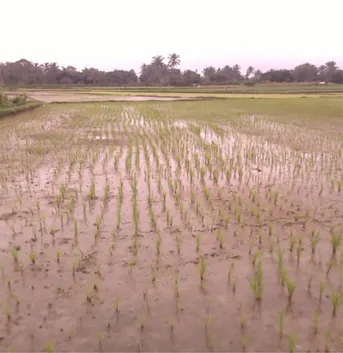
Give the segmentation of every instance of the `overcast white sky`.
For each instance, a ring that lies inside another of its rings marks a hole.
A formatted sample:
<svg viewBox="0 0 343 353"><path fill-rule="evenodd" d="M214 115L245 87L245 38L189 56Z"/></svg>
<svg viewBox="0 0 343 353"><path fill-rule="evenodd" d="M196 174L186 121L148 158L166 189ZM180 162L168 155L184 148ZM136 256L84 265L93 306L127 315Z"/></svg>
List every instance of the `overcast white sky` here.
<svg viewBox="0 0 343 353"><path fill-rule="evenodd" d="M149 62L152 56L159 54L165 56L174 51L181 56L182 68L194 68L201 69L207 65L222 66L238 63L244 68L250 65L263 70L273 67L289 67L308 61L319 64L333 59L343 68L343 24L342 20L343 0L171 0L24 0L0 0L0 32L1 36L0 61L13 61L22 58L37 62L56 62L60 65L72 65L80 69L84 67L94 67L107 70L117 68L138 70L142 62Z"/></svg>

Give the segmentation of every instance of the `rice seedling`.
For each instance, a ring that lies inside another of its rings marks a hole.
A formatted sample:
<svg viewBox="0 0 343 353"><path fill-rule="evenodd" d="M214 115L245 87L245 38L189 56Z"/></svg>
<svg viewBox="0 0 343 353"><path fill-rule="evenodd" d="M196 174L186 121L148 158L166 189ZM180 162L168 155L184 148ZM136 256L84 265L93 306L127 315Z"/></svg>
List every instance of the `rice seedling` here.
<svg viewBox="0 0 343 353"><path fill-rule="evenodd" d="M182 243L183 241L183 237L181 235L177 235L175 239L176 239L177 252L179 256L181 252Z"/></svg>
<svg viewBox="0 0 343 353"><path fill-rule="evenodd" d="M78 230L78 224L76 218L74 221L74 238L76 239L78 236L79 231Z"/></svg>
<svg viewBox="0 0 343 353"><path fill-rule="evenodd" d="M200 250L201 239L201 235L199 234L197 234L195 239L196 241L196 251L199 252Z"/></svg>
<svg viewBox="0 0 343 353"><path fill-rule="evenodd" d="M117 296L114 300L114 308L116 313L118 314L119 312L119 299Z"/></svg>
<svg viewBox="0 0 343 353"><path fill-rule="evenodd" d="M302 246L301 238L299 238L298 245L296 250L297 256L297 263L299 264L301 256Z"/></svg>
<svg viewBox="0 0 343 353"><path fill-rule="evenodd" d="M92 179L88 195L89 200L94 200L96 196L95 183L94 179L93 181Z"/></svg>
<svg viewBox="0 0 343 353"><path fill-rule="evenodd" d="M145 316L141 316L139 324L140 330L143 331L145 327L146 323L146 319Z"/></svg>
<svg viewBox="0 0 343 353"><path fill-rule="evenodd" d="M161 251L161 249L162 239L160 235L158 234L155 240L155 246L156 252L156 256L159 256Z"/></svg>
<svg viewBox="0 0 343 353"><path fill-rule="evenodd" d="M57 263L60 263L61 252L59 249L56 253L56 259Z"/></svg>
<svg viewBox="0 0 343 353"><path fill-rule="evenodd" d="M200 261L200 277L201 281L203 281L205 277L207 269L207 263L204 257L202 257Z"/></svg>
<svg viewBox="0 0 343 353"><path fill-rule="evenodd" d="M311 238L311 249L312 255L314 255L316 251L316 248L319 242L319 233L316 231L312 231Z"/></svg>
<svg viewBox="0 0 343 353"><path fill-rule="evenodd" d="M47 342L46 347L46 352L49 353L53 353L53 344L51 342Z"/></svg>
<svg viewBox="0 0 343 353"><path fill-rule="evenodd" d="M180 295L179 286L179 282L177 278L176 277L174 284L174 295L176 302L179 300Z"/></svg>
<svg viewBox="0 0 343 353"><path fill-rule="evenodd" d="M35 251L31 248L30 252L29 253L29 258L33 266L34 265L35 265L37 257L37 255Z"/></svg>
<svg viewBox="0 0 343 353"><path fill-rule="evenodd" d="M335 262L331 259L328 263L326 273L327 277L329 276L330 272L333 267L334 263Z"/></svg>
<svg viewBox="0 0 343 353"><path fill-rule="evenodd" d="M296 283L289 278L287 276L286 283L288 294L288 301L291 302L293 297L294 292L296 287Z"/></svg>
<svg viewBox="0 0 343 353"><path fill-rule="evenodd" d="M319 300L321 303L323 294L324 291L325 285L323 281L320 281L319 286Z"/></svg>
<svg viewBox="0 0 343 353"><path fill-rule="evenodd" d="M236 293L237 285L237 280L235 277L232 282L232 291L234 295Z"/></svg>
<svg viewBox="0 0 343 353"><path fill-rule="evenodd" d="M341 242L342 234L336 231L332 231L331 235L331 239L332 251L333 256L336 255L339 245L340 247Z"/></svg>
<svg viewBox="0 0 343 353"><path fill-rule="evenodd" d="M319 320L320 319L319 315L320 315L318 311L315 311L313 318L313 327L314 335L317 335L318 334L318 330Z"/></svg>
<svg viewBox="0 0 343 353"><path fill-rule="evenodd" d="M284 312L285 311L281 310L278 315L278 329L280 337L280 339L282 338L284 331Z"/></svg>
<svg viewBox="0 0 343 353"><path fill-rule="evenodd" d="M291 233L289 240L290 244L289 245L289 251L292 252L293 252L296 242L296 238L294 236L292 232Z"/></svg>
<svg viewBox="0 0 343 353"><path fill-rule="evenodd" d="M18 252L17 247L16 249L15 247L11 249L11 254L13 258L15 264L18 264Z"/></svg>
<svg viewBox="0 0 343 353"><path fill-rule="evenodd" d="M221 232L220 233L220 229L219 231L218 229L217 238L219 245L220 249L223 249L224 247L224 238Z"/></svg>
<svg viewBox="0 0 343 353"><path fill-rule="evenodd" d="M296 344L296 338L294 334L289 334L288 339L288 349L289 353L293 353L295 352Z"/></svg>
<svg viewBox="0 0 343 353"><path fill-rule="evenodd" d="M248 280L249 282L250 287L254 295L255 299L255 300L260 301L262 300L264 285L263 276L263 272L262 263L263 262L259 261L253 278Z"/></svg>
<svg viewBox="0 0 343 353"><path fill-rule="evenodd" d="M331 295L332 309L332 316L336 316L337 312L337 310L342 303L342 293L338 291L333 291Z"/></svg>
<svg viewBox="0 0 343 353"><path fill-rule="evenodd" d="M228 274L228 282L230 282L232 273L234 268L234 263L231 263L229 267Z"/></svg>

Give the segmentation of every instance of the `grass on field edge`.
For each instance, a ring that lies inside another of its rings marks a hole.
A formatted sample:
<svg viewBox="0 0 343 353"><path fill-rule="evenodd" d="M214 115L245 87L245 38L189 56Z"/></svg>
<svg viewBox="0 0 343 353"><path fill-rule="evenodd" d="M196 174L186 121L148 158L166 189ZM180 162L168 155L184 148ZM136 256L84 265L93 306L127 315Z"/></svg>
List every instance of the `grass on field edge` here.
<svg viewBox="0 0 343 353"><path fill-rule="evenodd" d="M12 115L16 115L17 114L35 109L43 105L43 103L39 102L30 102L24 105L1 108L0 109L0 118Z"/></svg>

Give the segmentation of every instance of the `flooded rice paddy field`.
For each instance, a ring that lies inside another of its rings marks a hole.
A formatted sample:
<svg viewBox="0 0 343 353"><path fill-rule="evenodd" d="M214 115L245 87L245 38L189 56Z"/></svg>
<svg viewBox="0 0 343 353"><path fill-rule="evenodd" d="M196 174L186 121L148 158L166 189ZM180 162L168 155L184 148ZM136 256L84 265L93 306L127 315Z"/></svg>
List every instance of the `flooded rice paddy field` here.
<svg viewBox="0 0 343 353"><path fill-rule="evenodd" d="M202 105L202 119L194 119L194 103L102 103L47 105L35 111L0 120L0 220L1 288L0 349L16 351L269 351L343 351L342 300L343 266L342 238L343 194L342 125L331 126L326 120L312 125L300 123L294 117L287 122L256 114L238 115L233 110L228 117L224 102L220 111Z"/></svg>

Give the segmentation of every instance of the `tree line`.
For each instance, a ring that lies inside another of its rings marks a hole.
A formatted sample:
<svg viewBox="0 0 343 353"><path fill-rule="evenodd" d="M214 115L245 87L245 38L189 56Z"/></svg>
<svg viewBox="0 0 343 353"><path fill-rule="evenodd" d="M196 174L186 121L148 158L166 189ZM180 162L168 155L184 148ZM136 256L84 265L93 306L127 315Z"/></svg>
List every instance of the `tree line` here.
<svg viewBox="0 0 343 353"><path fill-rule="evenodd" d="M329 61L318 67L310 63L305 63L297 66L292 69L273 69L263 72L250 66L243 72L239 65L219 67L210 66L203 69L201 73L196 70L179 70L180 56L174 53L169 55L167 59L160 55L154 56L150 63L141 65L139 75L133 70L119 70L105 71L94 68L85 68L79 72L74 66L60 67L54 62L41 64L22 59L14 62L0 63L0 86L76 85L113 86L176 86L242 84L251 85L262 82L283 82L287 83L296 82L329 82L343 84L343 72L334 61Z"/></svg>

